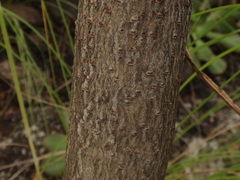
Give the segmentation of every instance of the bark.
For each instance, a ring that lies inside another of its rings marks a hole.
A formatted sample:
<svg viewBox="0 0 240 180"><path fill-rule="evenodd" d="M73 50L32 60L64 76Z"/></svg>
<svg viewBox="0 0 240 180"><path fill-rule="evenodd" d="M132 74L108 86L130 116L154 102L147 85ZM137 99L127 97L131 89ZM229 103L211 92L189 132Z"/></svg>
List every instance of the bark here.
<svg viewBox="0 0 240 180"><path fill-rule="evenodd" d="M66 163L64 179L89 180L142 180L146 179L157 180L164 179L173 138L177 107L180 71L184 59L191 5L189 0L175 0L171 1L159 0L103 0L99 1L87 0L80 0L78 14L76 23L75 52L73 71L71 114L69 125L68 142L66 157Z"/></svg>

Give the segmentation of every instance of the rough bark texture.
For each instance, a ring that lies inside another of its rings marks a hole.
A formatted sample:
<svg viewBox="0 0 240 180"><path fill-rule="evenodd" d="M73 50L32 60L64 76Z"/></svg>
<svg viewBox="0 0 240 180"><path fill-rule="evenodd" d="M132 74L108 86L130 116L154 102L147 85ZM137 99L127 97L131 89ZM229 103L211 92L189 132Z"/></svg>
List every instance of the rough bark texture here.
<svg viewBox="0 0 240 180"><path fill-rule="evenodd" d="M146 179L157 180L163 180L166 169L172 141L174 134L174 128L176 117L176 105L178 98L180 68L184 59L184 53L190 14L190 0L184 0L103 0L99 1L87 0L80 0L79 9L76 25L75 54L73 73L71 113L69 127L68 146L66 156L66 165L64 179L89 180L142 180Z"/></svg>

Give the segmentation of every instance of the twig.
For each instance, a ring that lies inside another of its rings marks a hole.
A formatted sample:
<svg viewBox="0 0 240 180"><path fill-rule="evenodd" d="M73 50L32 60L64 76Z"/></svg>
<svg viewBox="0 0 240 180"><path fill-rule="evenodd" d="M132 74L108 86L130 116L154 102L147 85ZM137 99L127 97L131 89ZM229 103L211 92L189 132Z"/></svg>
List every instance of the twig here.
<svg viewBox="0 0 240 180"><path fill-rule="evenodd" d="M0 165L0 170L8 169L9 168L22 165L27 164L31 164L33 163L33 159L27 159L29 160L25 160L17 162L16 162L9 164L1 166ZM36 158L40 161L48 158L54 156L58 156L63 155L65 154L65 150L61 150L63 151L59 151L53 154L54 153L49 153L41 156Z"/></svg>
<svg viewBox="0 0 240 180"><path fill-rule="evenodd" d="M224 100L234 111L240 115L240 110L239 106L235 104L225 91L220 89L218 85L214 83L212 79L204 73L199 70L194 63L192 58L188 50L186 48L186 51L185 51L187 59L190 64L192 68L203 81L209 86Z"/></svg>
<svg viewBox="0 0 240 180"><path fill-rule="evenodd" d="M18 170L15 174L11 176L8 180L14 180L18 177L19 177L20 174L31 165L29 164L25 164L23 167Z"/></svg>

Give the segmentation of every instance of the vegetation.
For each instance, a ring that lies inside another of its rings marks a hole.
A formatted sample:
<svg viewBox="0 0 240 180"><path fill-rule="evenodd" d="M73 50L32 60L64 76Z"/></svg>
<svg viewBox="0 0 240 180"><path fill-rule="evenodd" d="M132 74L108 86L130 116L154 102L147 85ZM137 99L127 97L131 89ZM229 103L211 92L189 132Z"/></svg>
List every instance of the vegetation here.
<svg viewBox="0 0 240 180"><path fill-rule="evenodd" d="M67 0L46 1L42 0L28 0L19 2L17 8L5 3L0 7L0 27L1 31L0 42L0 55L8 60L12 75L6 76L0 72L0 84L11 88L10 94L4 99L5 105L1 105L0 118L4 117L13 103L16 95L21 111L22 122L16 122L15 128L9 129L9 138L21 128L25 131L33 160L22 164L29 166L34 163L39 180L44 172L56 177L61 175L63 168L63 152L66 141L65 134L67 130L67 122L69 118L69 111L68 107L70 94L74 28L70 22L74 22L75 16L70 9L77 9L77 5ZM182 98L182 108L179 121L176 126L177 132L174 140L176 149L169 164L166 179L195 179L213 180L228 179L240 179L239 169L240 165L239 138L239 116L230 111L222 100L209 90L205 90L203 95L195 89L193 94L191 88L197 88L200 82L196 77L195 73L190 73L182 84L180 89ZM240 13L240 5L233 0L224 5L217 2L194 0L189 38L187 47L199 68L209 74L221 88L227 89L230 96L234 101L239 101L240 95L240 88L234 85L239 79L240 70L237 62L240 51L239 19ZM15 9L30 8L39 9L41 21L33 22ZM33 137L41 132L45 133L45 139L41 139L41 143L37 144ZM7 143L5 138L0 147L12 147L15 143ZM7 167L0 164L0 170L7 171L9 167L15 167L14 163ZM53 9L58 12L58 16L62 20L56 20L51 12ZM24 165L16 173L11 175L12 179L24 170ZM192 96L196 93L198 102L191 102ZM49 118L48 113L56 112L53 118ZM38 148L45 146L45 151L40 152ZM203 89L208 89L207 85L201 85ZM6 61L2 57L0 65ZM55 130L53 126L59 126L59 129ZM14 0L9 0L10 5ZM26 145L27 141L21 141ZM191 105L189 108L186 102Z"/></svg>

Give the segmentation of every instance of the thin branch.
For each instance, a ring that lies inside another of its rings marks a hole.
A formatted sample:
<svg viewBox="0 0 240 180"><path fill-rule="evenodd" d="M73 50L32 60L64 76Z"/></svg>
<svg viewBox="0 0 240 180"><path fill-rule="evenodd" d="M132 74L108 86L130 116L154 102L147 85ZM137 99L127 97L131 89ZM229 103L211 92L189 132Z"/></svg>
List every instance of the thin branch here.
<svg viewBox="0 0 240 180"><path fill-rule="evenodd" d="M33 162L33 159L27 159L29 160L25 160L17 162L16 162L9 164L1 166L0 165L0 170L8 169L9 168L18 166L28 164L33 164L34 160ZM65 154L65 150L61 150L63 151L59 151L53 154L54 153L50 153L37 157L38 161L40 161L48 158L54 156L60 156Z"/></svg>
<svg viewBox="0 0 240 180"><path fill-rule="evenodd" d="M234 111L240 115L240 107L233 102L233 101L224 90L221 90L217 84L213 82L213 80L208 76L204 73L199 70L194 63L194 62L188 50L186 48L186 51L185 51L187 59L190 64L192 68L203 81L209 86L224 100Z"/></svg>

